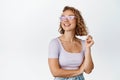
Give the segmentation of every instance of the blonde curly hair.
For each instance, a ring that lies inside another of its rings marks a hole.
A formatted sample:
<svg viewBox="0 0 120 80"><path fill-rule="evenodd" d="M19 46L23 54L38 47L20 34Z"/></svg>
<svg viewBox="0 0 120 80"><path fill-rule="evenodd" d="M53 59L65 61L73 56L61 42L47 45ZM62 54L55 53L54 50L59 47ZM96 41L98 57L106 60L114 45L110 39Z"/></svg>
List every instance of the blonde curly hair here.
<svg viewBox="0 0 120 80"><path fill-rule="evenodd" d="M70 10L75 14L76 18L76 24L75 35L80 36L84 36L88 34L87 27L86 26L83 18L82 15L81 15L79 10L74 8L74 7L65 6L63 10L63 12L67 10ZM60 34L64 34L64 30L61 25L60 23L60 26L58 30L60 33Z"/></svg>

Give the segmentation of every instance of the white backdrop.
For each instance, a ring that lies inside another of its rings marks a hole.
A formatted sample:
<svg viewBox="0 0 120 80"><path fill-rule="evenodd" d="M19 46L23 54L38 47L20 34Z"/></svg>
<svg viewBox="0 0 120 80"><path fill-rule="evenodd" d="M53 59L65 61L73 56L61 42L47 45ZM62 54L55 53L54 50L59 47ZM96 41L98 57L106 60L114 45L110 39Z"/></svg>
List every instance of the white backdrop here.
<svg viewBox="0 0 120 80"><path fill-rule="evenodd" d="M120 14L120 8L119 10L120 4L119 6L120 1L118 0L64 0L56 0L52 1L46 0L0 0L0 80L53 80L53 78L49 70L48 65L47 59L48 57L48 45L50 40L55 37L59 36L58 30L59 22L59 16L61 15L63 7L67 5L75 7L81 11L84 18L87 26L91 35L93 36L95 43L93 47L92 48L92 54L95 66L94 71L90 74L85 74L85 76L86 80L118 80L120 79L119 75L120 73L120 69L119 71L120 63L117 61L120 61L119 55L120 38L119 33L120 35L119 29L120 31Z"/></svg>

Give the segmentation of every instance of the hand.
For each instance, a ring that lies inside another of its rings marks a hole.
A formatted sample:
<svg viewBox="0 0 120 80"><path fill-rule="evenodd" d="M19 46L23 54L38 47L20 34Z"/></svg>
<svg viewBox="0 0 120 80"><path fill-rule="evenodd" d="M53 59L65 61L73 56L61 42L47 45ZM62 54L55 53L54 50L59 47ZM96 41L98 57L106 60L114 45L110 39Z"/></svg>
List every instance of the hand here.
<svg viewBox="0 0 120 80"><path fill-rule="evenodd" d="M86 40L85 43L87 48L90 48L94 43L94 42L91 35L88 35Z"/></svg>

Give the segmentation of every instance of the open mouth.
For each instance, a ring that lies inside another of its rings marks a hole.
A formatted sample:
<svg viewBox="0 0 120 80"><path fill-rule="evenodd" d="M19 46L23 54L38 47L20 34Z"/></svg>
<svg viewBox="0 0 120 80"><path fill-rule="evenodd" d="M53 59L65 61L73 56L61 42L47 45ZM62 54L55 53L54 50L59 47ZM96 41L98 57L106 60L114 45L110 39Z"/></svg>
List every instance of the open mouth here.
<svg viewBox="0 0 120 80"><path fill-rule="evenodd" d="M65 27L67 27L71 26L71 24L64 24Z"/></svg>

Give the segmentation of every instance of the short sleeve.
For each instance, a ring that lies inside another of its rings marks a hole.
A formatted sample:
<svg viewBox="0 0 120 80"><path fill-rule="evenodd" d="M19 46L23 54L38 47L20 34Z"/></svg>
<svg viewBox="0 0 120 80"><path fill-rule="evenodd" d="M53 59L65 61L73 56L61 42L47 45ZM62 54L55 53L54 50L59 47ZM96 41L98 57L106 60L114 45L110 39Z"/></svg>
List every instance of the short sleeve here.
<svg viewBox="0 0 120 80"><path fill-rule="evenodd" d="M59 45L57 38L54 39L52 39L49 44L48 51L48 58L58 58L59 56L60 49L59 51L60 48Z"/></svg>

